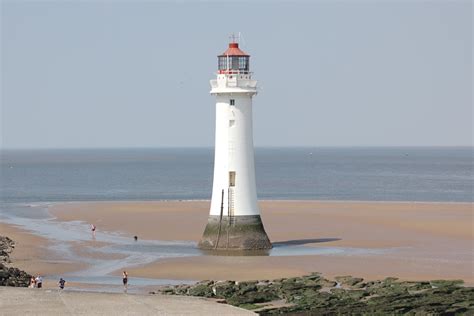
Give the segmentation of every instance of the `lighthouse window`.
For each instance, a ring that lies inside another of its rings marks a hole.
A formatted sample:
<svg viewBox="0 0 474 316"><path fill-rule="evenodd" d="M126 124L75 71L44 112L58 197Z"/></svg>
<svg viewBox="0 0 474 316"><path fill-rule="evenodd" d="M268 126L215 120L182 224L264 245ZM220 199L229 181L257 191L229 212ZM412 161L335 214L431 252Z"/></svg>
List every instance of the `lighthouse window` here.
<svg viewBox="0 0 474 316"><path fill-rule="evenodd" d="M230 105L233 106L235 105L235 100L234 99L230 99Z"/></svg>
<svg viewBox="0 0 474 316"><path fill-rule="evenodd" d="M242 56L240 57L239 58L239 67L238 67L240 71L248 71L249 69L249 57L247 56Z"/></svg>
<svg viewBox="0 0 474 316"><path fill-rule="evenodd" d="M225 56L219 56L218 59L218 69L221 70L226 70L227 68L227 57Z"/></svg>
<svg viewBox="0 0 474 316"><path fill-rule="evenodd" d="M239 61L238 57L230 57L231 69L235 70L239 69Z"/></svg>

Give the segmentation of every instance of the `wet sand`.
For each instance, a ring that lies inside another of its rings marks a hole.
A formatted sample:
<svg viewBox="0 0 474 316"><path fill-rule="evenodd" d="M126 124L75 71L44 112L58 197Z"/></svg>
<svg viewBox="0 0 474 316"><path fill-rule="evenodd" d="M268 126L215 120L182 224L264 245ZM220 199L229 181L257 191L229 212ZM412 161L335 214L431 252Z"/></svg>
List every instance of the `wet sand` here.
<svg viewBox="0 0 474 316"><path fill-rule="evenodd" d="M472 203L349 202L289 201L261 201L262 217L268 234L275 246L288 245L302 245L310 247L348 247L378 250L376 254L365 253L346 255L265 256L253 257L204 256L162 259L146 265L127 269L132 276L141 277L189 280L212 279L268 279L302 275L316 270L327 276L344 275L350 274L368 279L378 279L390 276L414 280L441 279L464 279L468 285L474 285L473 248L473 222ZM209 208L209 201L163 201L159 202L89 202L57 204L50 207L50 212L60 221L82 221L96 224L98 231L119 232L132 237L136 234L140 239L198 241L206 224ZM49 264L41 257L45 253L29 252L22 248L28 244L21 241L26 233L12 230L5 234L17 241L17 248L12 258L19 267L28 262L42 262L42 271L79 268L72 263L65 265ZM37 237L41 249L47 249L48 241ZM36 242L34 237L30 237L30 244Z"/></svg>
<svg viewBox="0 0 474 316"><path fill-rule="evenodd" d="M12 265L33 275L44 275L76 271L84 268L84 265L73 261L64 260L49 249L49 247L52 243L47 239L33 234L17 227L0 222L0 235L8 236L15 241L15 247L13 251L10 255L10 259L13 264Z"/></svg>

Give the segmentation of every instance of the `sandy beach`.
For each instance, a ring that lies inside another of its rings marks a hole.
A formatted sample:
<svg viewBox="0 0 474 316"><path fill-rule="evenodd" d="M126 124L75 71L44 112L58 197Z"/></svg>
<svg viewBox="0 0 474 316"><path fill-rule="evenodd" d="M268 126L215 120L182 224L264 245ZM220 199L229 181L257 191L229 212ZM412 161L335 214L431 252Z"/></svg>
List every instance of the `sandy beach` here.
<svg viewBox="0 0 474 316"><path fill-rule="evenodd" d="M413 280L444 279L463 279L469 286L474 284L473 261L473 228L472 205L467 203L352 202L288 201L260 201L265 228L275 247L299 246L318 248L350 249L354 251L347 254L294 255L274 256L224 256L204 255L189 257L161 259L147 264L127 267L128 272L135 277L187 280L218 279L268 279L303 275L316 270L329 277L348 274L369 279L378 279L390 276ZM161 201L157 202L90 202L54 204L48 209L58 222L80 221L95 224L99 231L115 232L125 236L138 236L140 240L190 241L198 242L208 217L209 201ZM12 256L13 264L33 274L40 273L44 275L84 270L82 263L55 257L55 253L48 250L51 241L10 225L0 224L1 231L16 241L16 249ZM114 255L87 251L90 247L99 249L105 242L98 240L76 242L73 247L78 256L105 257Z"/></svg>

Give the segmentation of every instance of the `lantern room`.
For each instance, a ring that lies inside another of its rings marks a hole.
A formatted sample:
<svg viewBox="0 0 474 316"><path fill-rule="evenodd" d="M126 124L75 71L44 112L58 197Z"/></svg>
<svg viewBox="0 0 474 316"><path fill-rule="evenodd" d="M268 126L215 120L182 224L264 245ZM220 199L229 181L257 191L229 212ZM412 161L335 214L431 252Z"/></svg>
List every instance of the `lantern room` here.
<svg viewBox="0 0 474 316"><path fill-rule="evenodd" d="M222 54L218 56L218 74L249 74L249 60L250 56L241 50L236 42L230 42L227 50Z"/></svg>

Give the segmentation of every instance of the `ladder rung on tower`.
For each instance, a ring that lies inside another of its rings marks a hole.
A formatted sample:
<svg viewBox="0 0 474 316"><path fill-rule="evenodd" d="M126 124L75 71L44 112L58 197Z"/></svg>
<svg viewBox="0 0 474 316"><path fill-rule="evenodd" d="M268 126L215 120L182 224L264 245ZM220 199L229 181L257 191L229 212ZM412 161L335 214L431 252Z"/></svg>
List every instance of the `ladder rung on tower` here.
<svg viewBox="0 0 474 316"><path fill-rule="evenodd" d="M229 187L229 193L228 191L229 197L228 195L229 199L229 224L231 225L235 224L235 218L234 214L235 210L235 192L233 187Z"/></svg>

